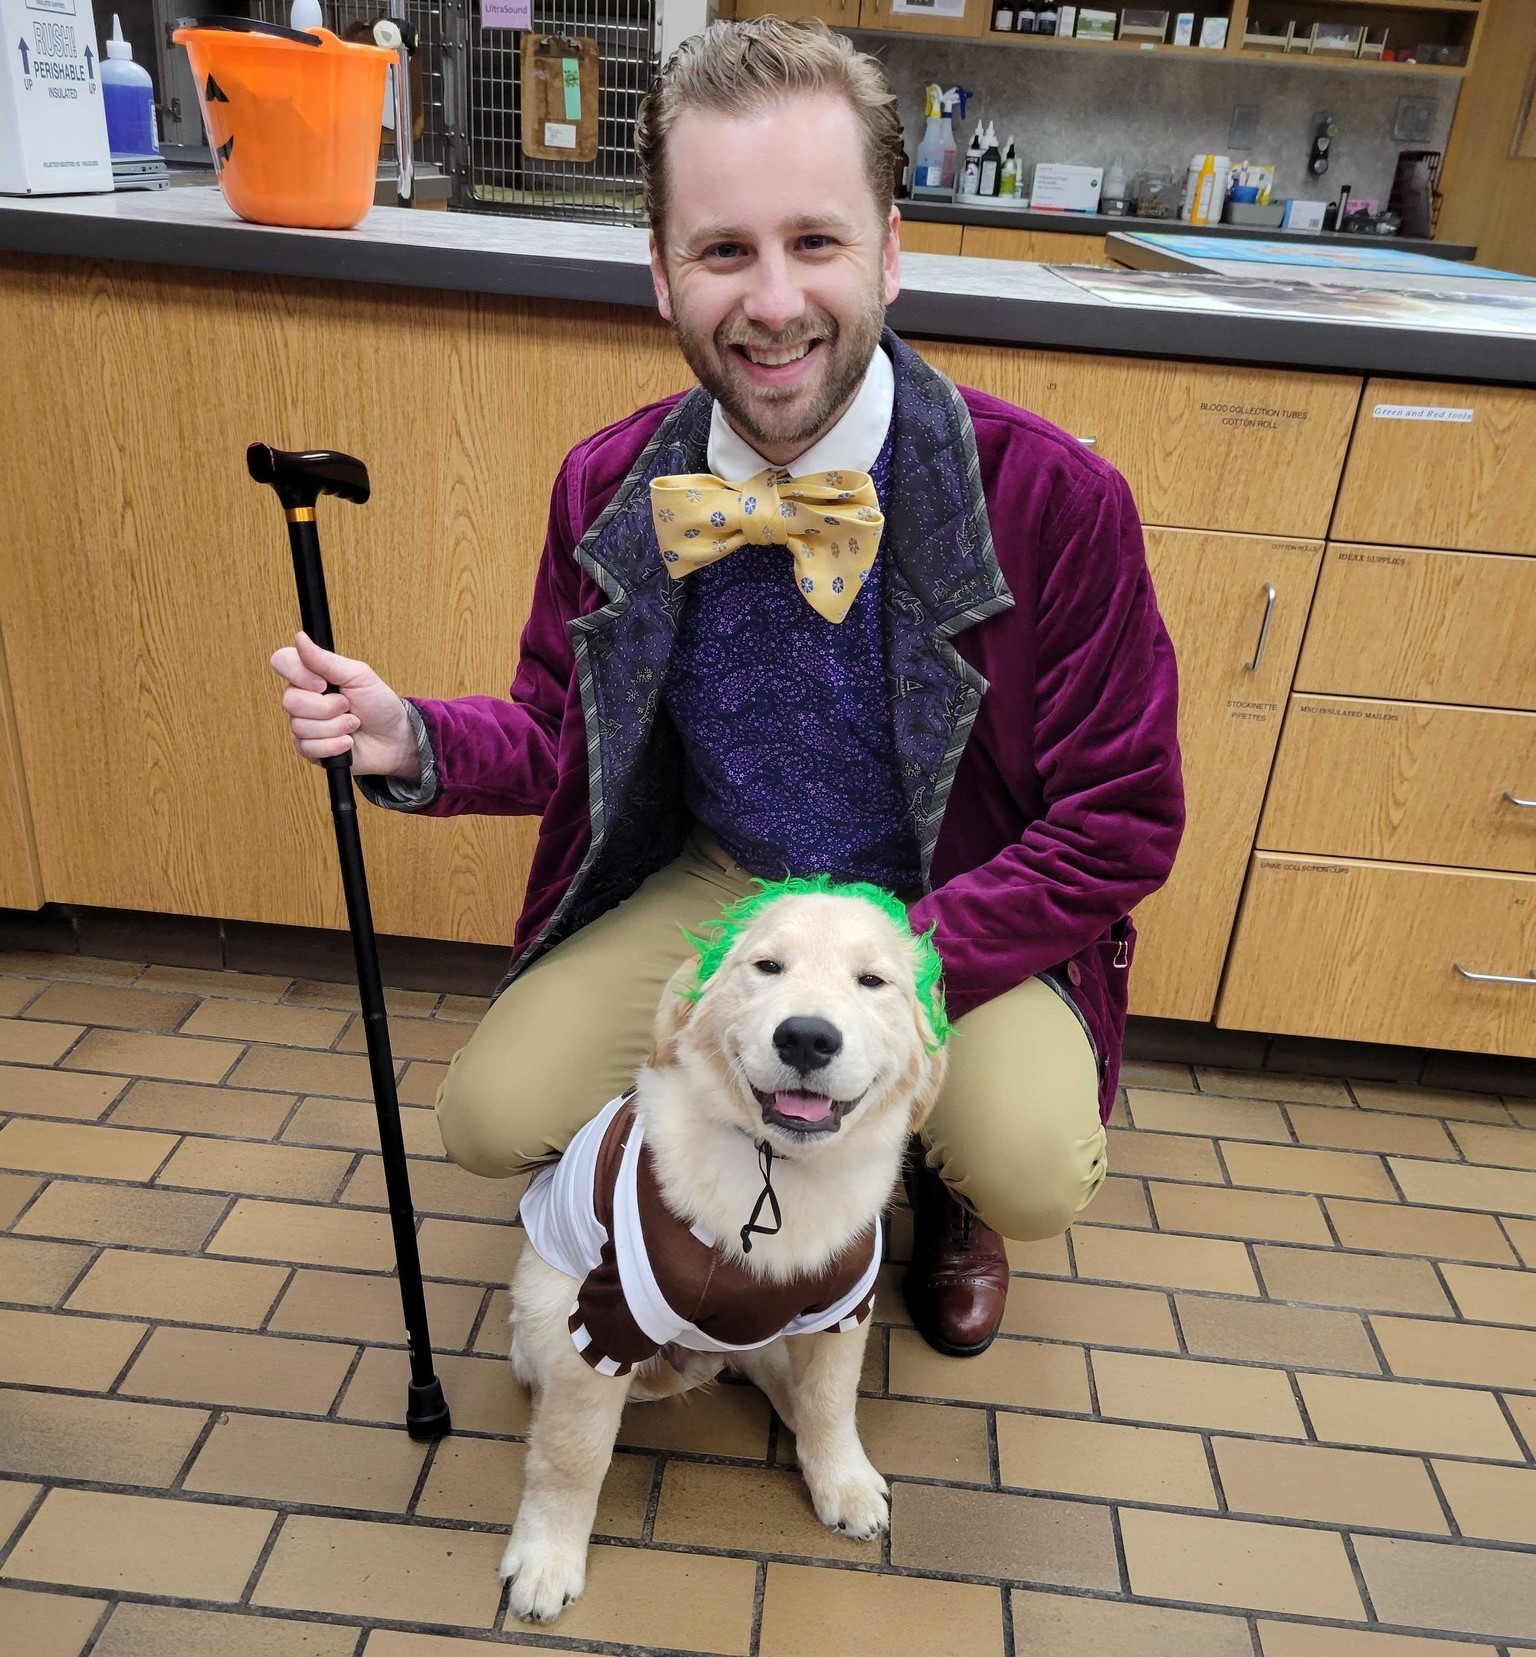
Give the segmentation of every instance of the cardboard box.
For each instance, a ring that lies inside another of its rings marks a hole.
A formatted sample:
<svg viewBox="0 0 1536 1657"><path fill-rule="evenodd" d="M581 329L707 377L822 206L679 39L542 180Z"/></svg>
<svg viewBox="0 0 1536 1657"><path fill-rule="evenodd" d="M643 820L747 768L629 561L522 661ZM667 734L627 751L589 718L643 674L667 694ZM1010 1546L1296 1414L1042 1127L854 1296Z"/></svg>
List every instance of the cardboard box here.
<svg viewBox="0 0 1536 1657"><path fill-rule="evenodd" d="M1292 199L1286 203L1282 227L1289 230L1306 231L1322 231L1327 203Z"/></svg>
<svg viewBox="0 0 1536 1657"><path fill-rule="evenodd" d="M1058 37L1072 37L1075 31L1078 9L1075 4L1064 4L1059 7L1056 33Z"/></svg>
<svg viewBox="0 0 1536 1657"><path fill-rule="evenodd" d="M1161 8L1127 7L1122 11L1119 39L1162 44L1167 39L1169 12Z"/></svg>
<svg viewBox="0 0 1536 1657"><path fill-rule="evenodd" d="M112 191L113 179L99 71L99 54L91 0L0 0L0 41L5 42L5 68L0 73L0 193L24 195Z"/></svg>
<svg viewBox="0 0 1536 1657"><path fill-rule="evenodd" d="M1030 207L1036 211L1051 211L1092 213L1097 211L1102 190L1103 168L1040 162L1036 164L1032 186Z"/></svg>
<svg viewBox="0 0 1536 1657"><path fill-rule="evenodd" d="M1207 17L1202 20L1199 43L1200 48L1222 50L1226 45L1229 22L1227 18Z"/></svg>
<svg viewBox="0 0 1536 1657"><path fill-rule="evenodd" d="M1111 11L1083 7L1079 9L1074 37L1080 39L1113 41L1116 37L1117 14Z"/></svg>
<svg viewBox="0 0 1536 1657"><path fill-rule="evenodd" d="M1176 16L1173 45L1187 47L1193 44L1194 12L1181 12Z"/></svg>

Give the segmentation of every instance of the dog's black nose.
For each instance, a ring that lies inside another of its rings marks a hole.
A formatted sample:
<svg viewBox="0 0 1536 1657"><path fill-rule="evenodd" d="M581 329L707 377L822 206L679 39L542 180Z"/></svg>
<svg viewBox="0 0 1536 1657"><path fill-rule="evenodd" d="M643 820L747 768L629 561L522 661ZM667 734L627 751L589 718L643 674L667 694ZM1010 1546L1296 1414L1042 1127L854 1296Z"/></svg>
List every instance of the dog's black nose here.
<svg viewBox="0 0 1536 1657"><path fill-rule="evenodd" d="M773 1043L782 1061L799 1072L806 1073L824 1068L841 1049L843 1041L840 1031L827 1020L813 1017L791 1017L782 1021L773 1033Z"/></svg>

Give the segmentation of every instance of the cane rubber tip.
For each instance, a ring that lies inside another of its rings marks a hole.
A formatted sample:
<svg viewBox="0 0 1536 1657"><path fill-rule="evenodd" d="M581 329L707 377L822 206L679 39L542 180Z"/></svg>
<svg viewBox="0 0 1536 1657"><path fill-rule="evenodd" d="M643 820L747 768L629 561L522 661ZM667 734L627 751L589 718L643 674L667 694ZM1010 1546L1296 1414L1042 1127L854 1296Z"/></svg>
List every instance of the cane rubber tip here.
<svg viewBox="0 0 1536 1657"><path fill-rule="evenodd" d="M412 1440L429 1441L438 1439L451 1433L451 1418L440 1381L435 1377L426 1383L408 1383L408 1398L406 1416L407 1431Z"/></svg>

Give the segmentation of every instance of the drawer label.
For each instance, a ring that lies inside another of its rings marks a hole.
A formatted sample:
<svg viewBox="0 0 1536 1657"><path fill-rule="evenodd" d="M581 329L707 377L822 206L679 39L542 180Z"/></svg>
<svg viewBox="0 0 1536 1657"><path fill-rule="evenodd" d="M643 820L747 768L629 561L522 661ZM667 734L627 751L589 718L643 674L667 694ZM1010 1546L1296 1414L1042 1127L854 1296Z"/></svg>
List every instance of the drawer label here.
<svg viewBox="0 0 1536 1657"><path fill-rule="evenodd" d="M1350 552L1334 549L1334 556L1338 561L1368 564L1402 566L1407 563L1407 559L1399 555Z"/></svg>
<svg viewBox="0 0 1536 1657"><path fill-rule="evenodd" d="M1233 719L1254 722L1267 722L1276 712L1277 704L1272 701L1249 701L1229 698L1227 705L1228 717Z"/></svg>
<svg viewBox="0 0 1536 1657"><path fill-rule="evenodd" d="M1475 410L1468 408L1427 405L1404 405L1383 403L1373 406L1373 417L1377 419L1419 421L1451 423L1472 423Z"/></svg>
<svg viewBox="0 0 1536 1657"><path fill-rule="evenodd" d="M1292 704L1295 713L1338 718L1360 719L1399 724L1402 716L1396 712L1344 707L1296 701Z"/></svg>
<svg viewBox="0 0 1536 1657"><path fill-rule="evenodd" d="M1228 428L1279 430L1287 422L1306 422L1311 416L1307 408L1285 409L1262 405L1247 405L1203 400L1199 406L1201 412L1219 416L1221 425Z"/></svg>

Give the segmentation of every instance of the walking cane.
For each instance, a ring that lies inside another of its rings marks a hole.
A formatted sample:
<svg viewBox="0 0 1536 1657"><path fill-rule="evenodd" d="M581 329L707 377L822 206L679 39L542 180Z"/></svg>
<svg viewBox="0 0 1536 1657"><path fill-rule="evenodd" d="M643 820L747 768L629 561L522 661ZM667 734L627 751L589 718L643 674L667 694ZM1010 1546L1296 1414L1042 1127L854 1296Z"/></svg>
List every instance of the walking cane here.
<svg viewBox="0 0 1536 1657"><path fill-rule="evenodd" d="M435 1440L451 1431L450 1413L433 1363L387 1018L350 771L350 753L324 758L357 974L411 1368L406 1411L406 1427L412 1439ZM349 455L328 451L289 453L258 443L247 448L247 463L251 478L274 488L286 516L303 629L323 650L334 650L314 508L320 494L334 495L357 504L367 503L371 490L365 464Z"/></svg>

